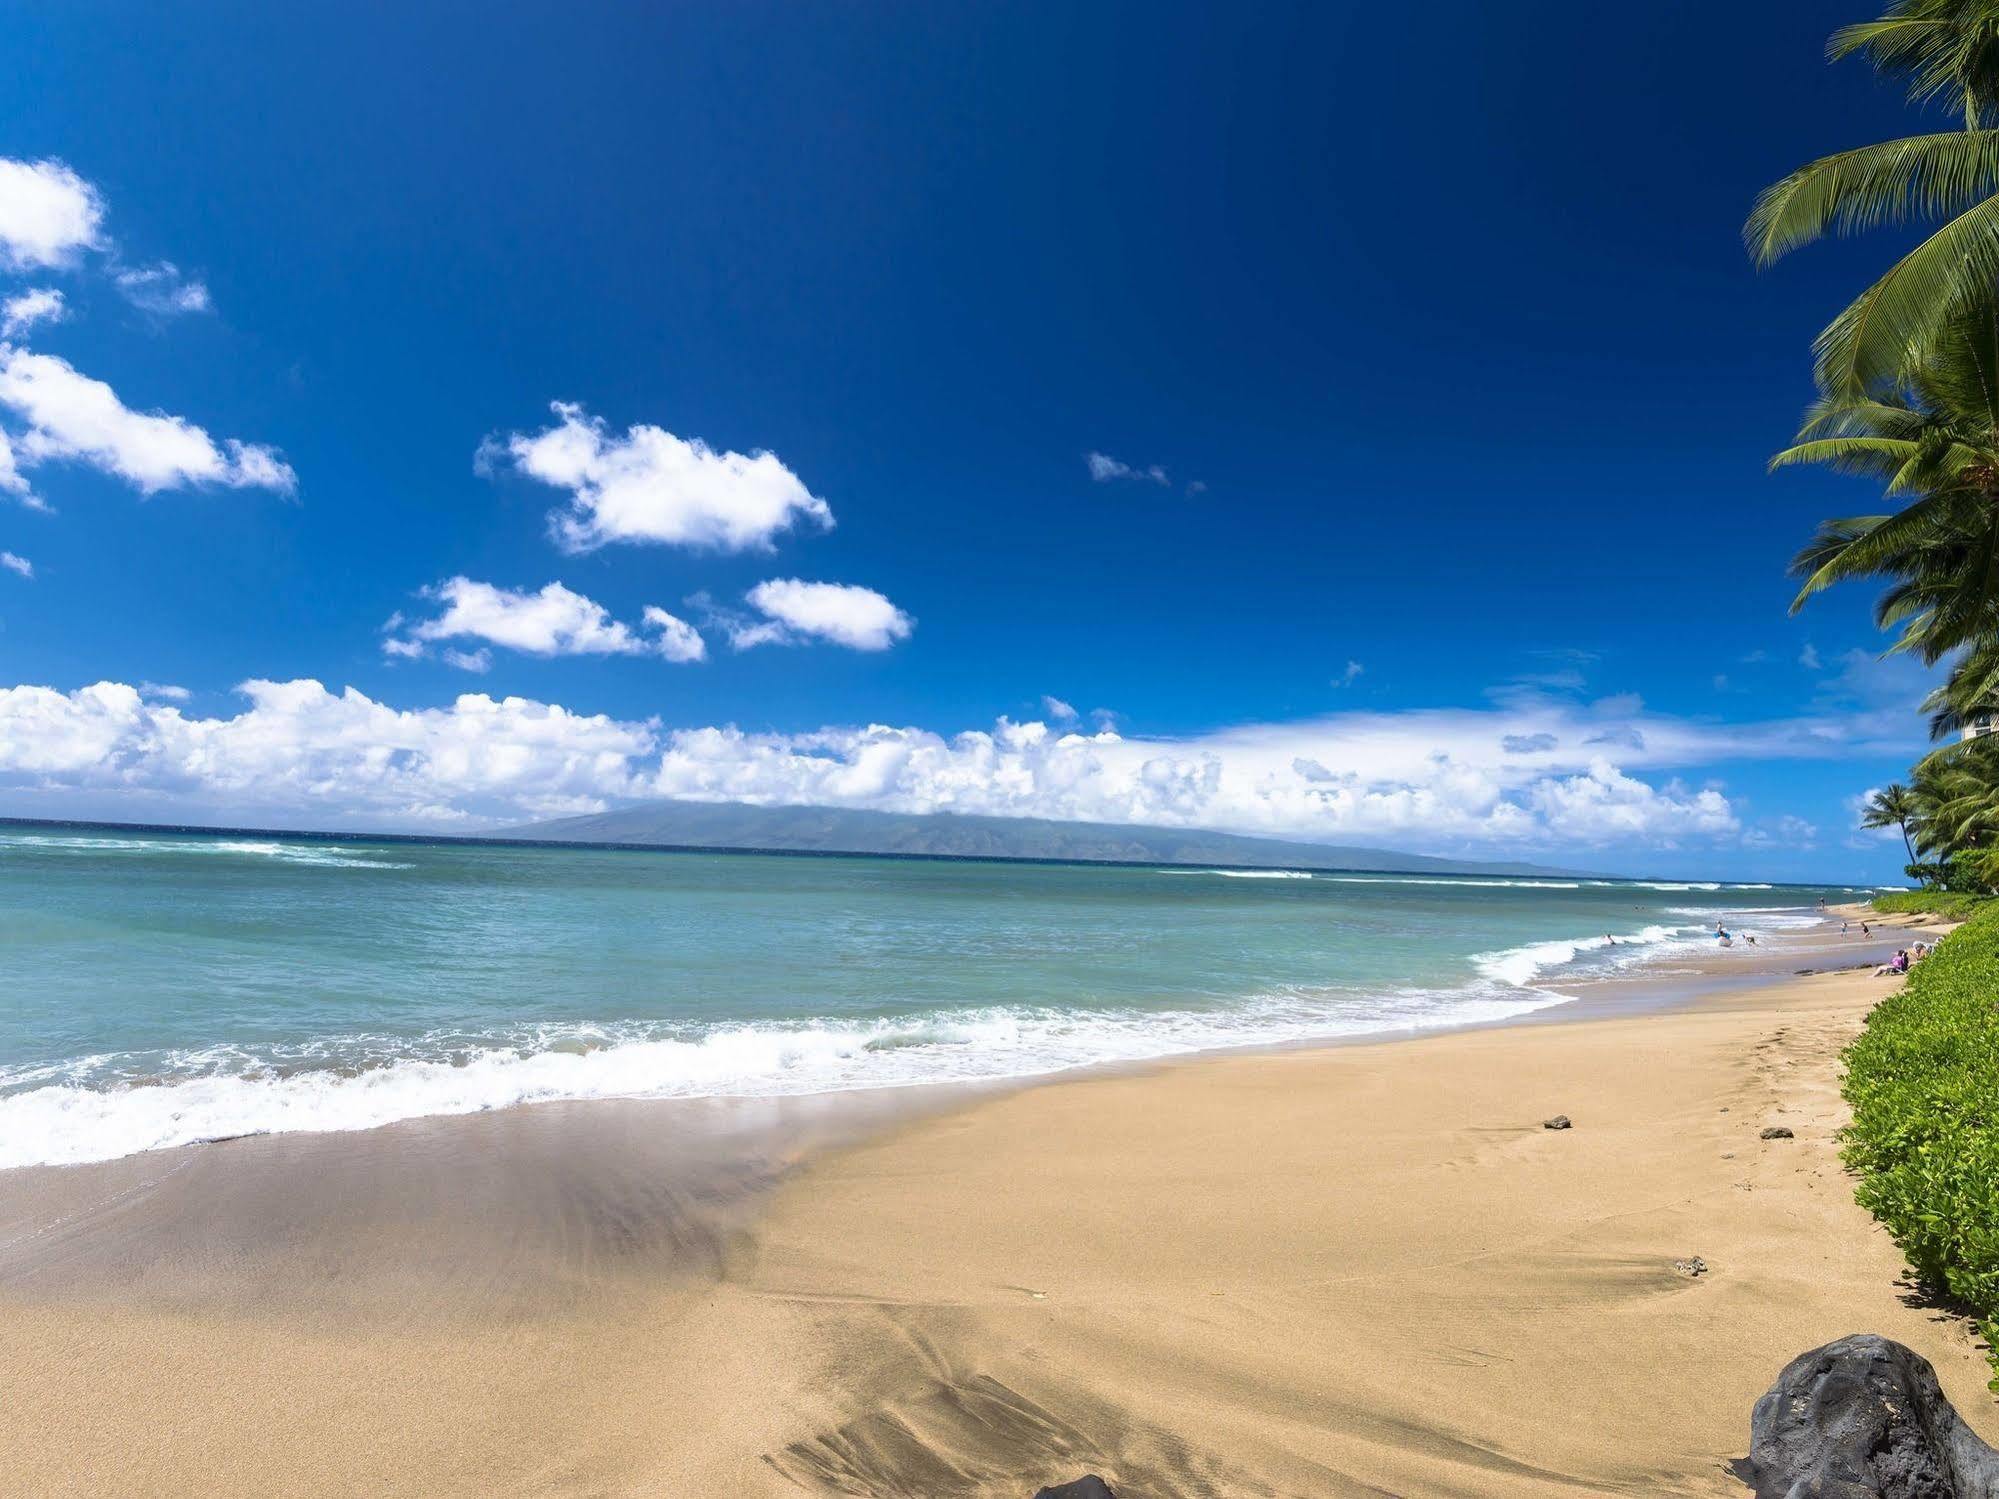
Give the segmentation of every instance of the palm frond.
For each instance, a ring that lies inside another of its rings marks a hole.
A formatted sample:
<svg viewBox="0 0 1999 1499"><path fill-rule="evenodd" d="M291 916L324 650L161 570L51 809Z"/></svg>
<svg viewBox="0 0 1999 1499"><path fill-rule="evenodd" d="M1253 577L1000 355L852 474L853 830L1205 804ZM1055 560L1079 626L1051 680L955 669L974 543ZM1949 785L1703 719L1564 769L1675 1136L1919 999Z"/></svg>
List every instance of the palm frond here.
<svg viewBox="0 0 1999 1499"><path fill-rule="evenodd" d="M1828 232L1853 233L1881 226L1951 216L1999 190L1999 131L1977 130L1918 136L1847 150L1811 162L1760 193L1744 229L1745 243L1755 264L1765 267L1798 247L1816 241Z"/></svg>
<svg viewBox="0 0 1999 1499"><path fill-rule="evenodd" d="M1999 196L1987 198L1943 225L1903 258L1833 321L1815 343L1820 388L1833 393L1859 393L1895 383L1909 364L1922 358L1935 346L1945 328L1999 284Z"/></svg>

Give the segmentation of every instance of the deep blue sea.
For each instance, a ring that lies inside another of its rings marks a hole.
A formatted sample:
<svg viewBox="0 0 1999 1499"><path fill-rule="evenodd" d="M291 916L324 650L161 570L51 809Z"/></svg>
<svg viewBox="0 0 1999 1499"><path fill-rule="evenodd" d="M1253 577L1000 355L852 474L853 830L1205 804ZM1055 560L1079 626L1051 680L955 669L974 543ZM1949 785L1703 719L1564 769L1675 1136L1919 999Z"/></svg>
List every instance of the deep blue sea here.
<svg viewBox="0 0 1999 1499"><path fill-rule="evenodd" d="M1571 984L1712 948L1716 921L1772 935L1816 929L1815 901L1853 898L1844 888L1240 871L464 845L0 826L0 1167L86 1161L256 1131L349 1129L548 1099L772 1095L1021 1076L1202 1049L1498 1020L1560 1002Z"/></svg>

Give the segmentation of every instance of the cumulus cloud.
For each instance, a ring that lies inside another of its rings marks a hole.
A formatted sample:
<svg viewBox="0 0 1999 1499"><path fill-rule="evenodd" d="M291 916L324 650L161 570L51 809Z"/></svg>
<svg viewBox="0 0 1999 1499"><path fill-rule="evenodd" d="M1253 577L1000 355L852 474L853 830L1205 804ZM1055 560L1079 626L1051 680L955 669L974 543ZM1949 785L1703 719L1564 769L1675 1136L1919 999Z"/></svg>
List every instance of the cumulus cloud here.
<svg viewBox="0 0 1999 1499"><path fill-rule="evenodd" d="M411 622L398 615L389 622L383 649L390 656L409 658L424 655L427 643L471 639L539 656L606 655L657 655L678 663L705 659L706 645L695 628L656 606L646 607L640 630L614 619L603 605L554 581L536 592L516 591L458 576L425 590L425 597L445 606L435 618ZM443 652L446 663L481 673L491 665L491 655L483 647L470 651L456 649Z"/></svg>
<svg viewBox="0 0 1999 1499"><path fill-rule="evenodd" d="M1078 716L1077 710L1069 703L1051 695L1045 695L1041 699L1044 713L1053 721L1063 723L1073 722Z"/></svg>
<svg viewBox="0 0 1999 1499"><path fill-rule="evenodd" d="M12 572L25 579L33 580L34 568L29 560L11 551L0 551L0 567Z"/></svg>
<svg viewBox="0 0 1999 1499"><path fill-rule="evenodd" d="M647 605L642 613L644 624L658 632L656 646L658 653L675 662L694 662L706 659L706 642L692 625L657 606Z"/></svg>
<svg viewBox="0 0 1999 1499"><path fill-rule="evenodd" d="M1651 785L1599 759L1575 774L1512 779L1499 768L1432 753L1398 766L1396 771L1330 769L1323 759L1294 756L1284 763L1227 735L1182 742L1125 739L1109 731L1086 735L1003 721L996 730L945 737L919 730L875 726L794 736L748 734L729 727L670 734L654 786L663 795L762 802L827 804L1224 828L1297 837L1391 837L1406 844L1458 841L1517 846L1661 842L1727 835L1738 825L1726 798L1716 791ZM1337 765L1352 761L1334 750L1325 757Z"/></svg>
<svg viewBox="0 0 1999 1499"><path fill-rule="evenodd" d="M176 265L168 260L150 266L124 267L114 272L113 280L121 295L135 307L160 317L212 311L212 303L208 289L199 279L184 277Z"/></svg>
<svg viewBox="0 0 1999 1499"><path fill-rule="evenodd" d="M61 359L0 342L0 403L25 422L25 431L11 438L11 457L0 464L0 488L26 489L18 470L49 460L78 461L123 479L146 494L187 486L259 487L290 494L296 487L296 476L272 448L230 439L218 445L204 429L176 415L137 412L126 406L109 384L83 375Z"/></svg>
<svg viewBox="0 0 1999 1499"><path fill-rule="evenodd" d="M775 536L803 520L825 528L834 524L831 509L770 451L717 453L699 439L684 439L651 424L633 425L620 437L576 403L554 402L555 424L539 432L491 438L480 450L478 465L486 473L503 464L571 495L568 508L550 513L551 530L559 544L571 551L586 551L614 542L647 542L729 552L771 550Z"/></svg>
<svg viewBox="0 0 1999 1499"><path fill-rule="evenodd" d="M744 599L764 617L759 621L723 613L716 613L738 651L766 644L800 644L819 640L863 651L880 651L909 636L916 622L879 592L862 586L802 581L795 579L770 579L753 587Z"/></svg>
<svg viewBox="0 0 1999 1499"><path fill-rule="evenodd" d="M16 269L49 268L69 264L79 251L97 248L104 244L102 226L106 206L97 190L65 164L52 158L33 162L0 157L0 260Z"/></svg>
<svg viewBox="0 0 1999 1499"><path fill-rule="evenodd" d="M60 321L67 315L64 294L58 289L44 287L27 290L0 303L0 339L12 339L41 323Z"/></svg>
<svg viewBox="0 0 1999 1499"><path fill-rule="evenodd" d="M656 726L583 714L521 698L467 694L442 709L397 710L353 690L334 695L317 681L249 681L238 688L248 705L232 717L190 718L176 704L151 701L130 685L106 682L67 693L36 685L0 689L0 782L52 794L65 790L94 795L93 806L212 807L237 818L284 813L354 824L438 826L591 810L641 789L633 763L656 747Z"/></svg>
<svg viewBox="0 0 1999 1499"><path fill-rule="evenodd" d="M1014 723L949 735L877 723L786 734L617 721L523 699L465 695L446 708L405 710L310 681L244 684L248 707L232 716L189 717L179 704L112 682L67 693L39 685L0 689L0 781L11 809L109 816L141 809L184 816L286 815L319 824L482 825L654 796L1188 826L1439 851L1526 852L1800 841L1808 834L1777 819L1748 829L1721 787L1684 785L1678 771L1750 759L1838 759L1908 753L1907 738L1883 739L1866 712L1724 725L1651 713L1629 698L1582 706L1561 698L1517 707L1336 714L1299 722L1242 726L1180 739ZM1622 728L1644 747L1614 754L1586 740ZM1506 738L1554 738L1530 759L1505 752Z"/></svg>

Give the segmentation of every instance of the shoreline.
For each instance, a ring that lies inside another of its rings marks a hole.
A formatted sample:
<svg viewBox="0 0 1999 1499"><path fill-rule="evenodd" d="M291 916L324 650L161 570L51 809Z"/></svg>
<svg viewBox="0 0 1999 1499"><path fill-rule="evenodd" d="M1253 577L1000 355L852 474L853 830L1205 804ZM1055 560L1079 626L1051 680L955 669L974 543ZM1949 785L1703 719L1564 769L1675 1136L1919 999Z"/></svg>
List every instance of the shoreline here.
<svg viewBox="0 0 1999 1499"><path fill-rule="evenodd" d="M1542 1011L1534 1023L1171 1058L984 1089L841 1121L710 1110L705 1132L661 1131L660 1103L545 1105L341 1135L276 1136L35 1175L92 1187L42 1200L0 1187L0 1444L15 1456L0 1493L423 1493L831 1492L1016 1495L1094 1467L1136 1495L1742 1493L1725 1465L1746 1448L1749 1405L1796 1352L1850 1331L1879 1330L1924 1352L1973 1428L1996 1434L1983 1357L1967 1327L1903 1303L1899 1255L1857 1204L1836 1159L1836 1052L1891 981L1852 971L1776 980L1617 1017ZM1696 1254L1710 1269L1687 1280L1670 1263ZM1774 1121L1797 1137L1761 1143L1756 1126Z"/></svg>
<svg viewBox="0 0 1999 1499"><path fill-rule="evenodd" d="M1383 1010L1372 1016L1260 1014L1258 996L1215 1010L1137 1012L1080 1045L1050 1033L1015 1055L1001 1039L998 1054L961 1069L964 1050L981 1051L977 1012L959 1050L936 1072L872 1066L877 1040L817 1020L792 1033L777 1025L747 1032L765 1049L820 1048L845 1076L790 1079L780 1058L770 1075L713 1091L619 1091L634 1073L623 1049L702 1047L727 1033L686 1041L655 1037L518 1055L504 1046L476 1054L465 1069L414 1056L355 1073L279 1072L249 1085L235 1077L154 1079L154 1086L73 1088L53 1082L0 1097L0 1183L10 1171L82 1168L289 1133L341 1135L523 1109L641 1103L666 1106L838 1108L815 1100L854 1099L863 1115L876 1111L872 1099L935 1094L946 1100L1109 1071L1238 1053L1376 1042L1587 1014L1611 1015L1670 1008L1724 988L1771 982L1802 971L1795 963L1863 953L1866 962L1887 961L1886 928L1923 927L1928 918L1872 918L1881 929L1870 940L1830 932L1830 920L1864 908L1840 905L1819 914L1816 928L1781 927L1728 952L1702 950L1701 924L1656 925L1619 939L1554 939L1470 957L1476 976L1445 990L1388 985L1377 991ZM1623 945L1637 955L1604 965L1599 947ZM6 1241L5 1194L0 1192L0 1245ZM893 1024L884 1055L898 1055Z"/></svg>

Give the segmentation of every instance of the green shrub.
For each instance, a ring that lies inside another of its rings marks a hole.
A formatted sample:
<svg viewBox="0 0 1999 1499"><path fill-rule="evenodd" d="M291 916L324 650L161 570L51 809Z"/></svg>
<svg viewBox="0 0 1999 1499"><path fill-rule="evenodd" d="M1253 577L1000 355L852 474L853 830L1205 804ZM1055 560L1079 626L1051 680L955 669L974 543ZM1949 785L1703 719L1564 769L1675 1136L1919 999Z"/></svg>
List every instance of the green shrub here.
<svg viewBox="0 0 1999 1499"><path fill-rule="evenodd" d="M1905 986L1870 1012L1862 1034L1846 1051L1844 1092L1854 1114L1846 1135L1845 1159L1860 1175L1857 1199L1883 1222L1925 1285L1980 1319L1989 1340L1999 1327L1999 902L1987 902L1913 970Z"/></svg>
<svg viewBox="0 0 1999 1499"><path fill-rule="evenodd" d="M1876 911L1885 914L1932 914L1944 919L1958 921L1966 919L1986 902L1988 897L1932 890L1887 892L1873 896L1871 903Z"/></svg>

